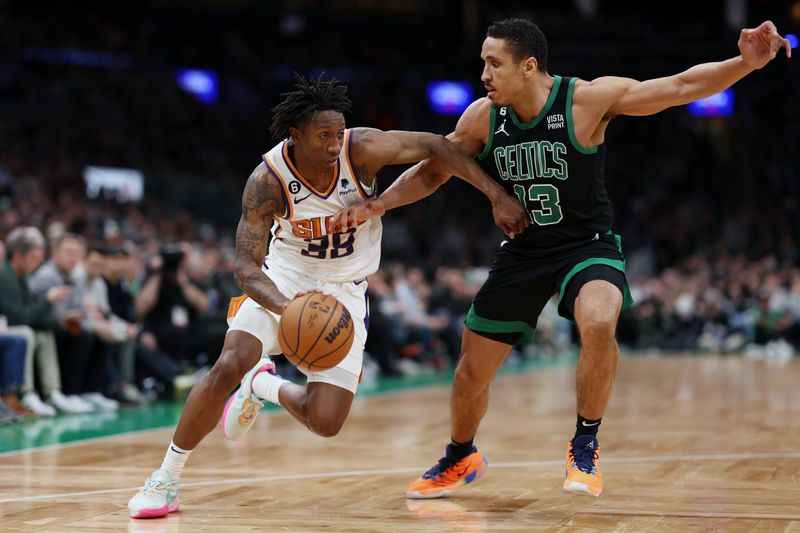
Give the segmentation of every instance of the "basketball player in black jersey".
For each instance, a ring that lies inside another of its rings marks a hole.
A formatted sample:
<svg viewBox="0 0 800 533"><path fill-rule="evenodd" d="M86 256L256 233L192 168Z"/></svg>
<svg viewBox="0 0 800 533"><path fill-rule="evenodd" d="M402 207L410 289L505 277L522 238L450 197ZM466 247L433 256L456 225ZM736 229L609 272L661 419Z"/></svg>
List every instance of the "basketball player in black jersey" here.
<svg viewBox="0 0 800 533"><path fill-rule="evenodd" d="M482 47L483 75L487 96L471 103L448 138L479 163L492 177L521 202L529 214L530 225L524 233L502 243L488 277L468 313L451 398L451 439L443 459L408 487L408 498L436 498L481 477L488 465L472 441L488 407L488 385L514 344L532 339L539 314L550 297L557 293L559 314L576 322L582 344L577 371L577 430L568 445L565 490L599 496L602 491L602 480L598 466L598 431L620 357L615 335L618 314L631 303L619 237L612 232L612 214L603 179L605 130L612 118L621 115L645 116L715 94L772 60L782 47L790 58L792 49L770 21L741 32L738 44L741 55L726 61L700 64L676 75L644 81L617 77L603 77L588 81L549 74L547 67L547 41L537 26L526 19L507 19L490 25ZM451 177L429 159L411 168L376 200L341 211L331 224L340 228L428 196Z"/></svg>

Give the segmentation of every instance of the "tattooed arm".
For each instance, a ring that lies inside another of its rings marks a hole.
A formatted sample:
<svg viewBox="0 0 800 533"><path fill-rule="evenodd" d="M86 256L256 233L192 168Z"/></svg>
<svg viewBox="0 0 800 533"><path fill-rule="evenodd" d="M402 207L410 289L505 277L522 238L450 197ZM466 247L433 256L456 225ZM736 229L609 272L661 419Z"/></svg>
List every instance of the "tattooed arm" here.
<svg viewBox="0 0 800 533"><path fill-rule="evenodd" d="M261 269L268 247L270 229L273 221L273 215L283 213L285 209L284 200L280 190L280 186L262 162L253 172L246 183L242 199L242 214L236 231L235 269L234 275L237 284L247 295L264 308L280 314L289 300L277 288L273 282Z"/></svg>

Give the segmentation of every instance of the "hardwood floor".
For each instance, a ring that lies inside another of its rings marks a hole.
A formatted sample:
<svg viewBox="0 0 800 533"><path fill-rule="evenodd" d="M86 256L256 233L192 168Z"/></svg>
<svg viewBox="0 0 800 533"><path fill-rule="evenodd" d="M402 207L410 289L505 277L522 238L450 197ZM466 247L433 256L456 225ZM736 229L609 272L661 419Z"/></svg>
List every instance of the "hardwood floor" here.
<svg viewBox="0 0 800 533"><path fill-rule="evenodd" d="M599 499L563 492L565 446L575 427L574 367L558 367L535 373L500 377L492 386L490 407L476 442L491 464L485 477L442 500L406 501L405 486L439 459L449 435L448 387L417 389L358 400L342 432L332 440L313 436L282 411L265 412L242 443L226 442L218 428L194 451L181 480L181 511L161 520L129 520L126 502L161 460L173 430L153 430L94 441L0 456L0 531L161 531L168 532L311 531L371 532L376 531L680 531L800 531L800 358L781 363L717 357L641 358L623 359L600 433L600 463L606 487Z"/></svg>

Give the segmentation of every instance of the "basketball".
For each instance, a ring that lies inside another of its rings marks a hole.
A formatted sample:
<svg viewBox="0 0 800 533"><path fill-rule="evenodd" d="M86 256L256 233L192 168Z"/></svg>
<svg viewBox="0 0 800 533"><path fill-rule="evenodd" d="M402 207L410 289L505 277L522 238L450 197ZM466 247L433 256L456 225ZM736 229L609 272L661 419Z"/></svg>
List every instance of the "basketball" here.
<svg viewBox="0 0 800 533"><path fill-rule="evenodd" d="M354 326L350 313L345 306L333 296L322 293L309 293L293 299L284 310L279 325L279 344L285 356L291 363L304 370L320 371L334 367L348 354L354 339Z"/></svg>

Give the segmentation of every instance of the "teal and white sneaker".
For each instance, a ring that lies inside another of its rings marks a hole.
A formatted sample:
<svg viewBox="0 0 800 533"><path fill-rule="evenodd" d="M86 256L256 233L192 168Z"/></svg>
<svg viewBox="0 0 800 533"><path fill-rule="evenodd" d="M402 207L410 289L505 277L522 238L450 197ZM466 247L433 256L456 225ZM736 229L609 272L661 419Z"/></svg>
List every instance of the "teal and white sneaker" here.
<svg viewBox="0 0 800 533"><path fill-rule="evenodd" d="M253 424L264 404L264 400L256 396L252 390L252 381L257 374L265 372L275 375L275 365L268 356L260 360L252 369L245 374L238 389L229 399L225 407L222 417L222 428L223 434L227 439L235 441L240 440Z"/></svg>
<svg viewBox="0 0 800 533"><path fill-rule="evenodd" d="M128 502L129 513L132 518L153 518L162 517L179 509L179 502L177 482L173 481L169 473L159 469L154 472L145 482L144 487L133 497Z"/></svg>

